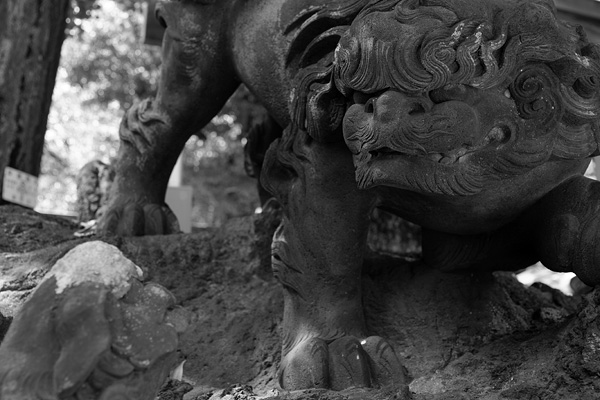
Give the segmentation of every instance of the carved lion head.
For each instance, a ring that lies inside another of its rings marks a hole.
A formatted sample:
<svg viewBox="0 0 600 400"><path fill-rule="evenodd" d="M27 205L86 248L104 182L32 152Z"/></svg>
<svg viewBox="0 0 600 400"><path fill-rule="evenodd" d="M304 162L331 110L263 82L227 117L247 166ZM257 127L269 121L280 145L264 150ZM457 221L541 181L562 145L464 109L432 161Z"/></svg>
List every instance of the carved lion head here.
<svg viewBox="0 0 600 400"><path fill-rule="evenodd" d="M361 188L384 185L426 193L453 195L472 195L497 182L525 173L546 163L564 160L582 159L597 153L600 130L600 46L588 43L581 28L558 21L552 1L542 0L479 1L475 3L463 0L389 0L372 2L361 10L339 41L333 63L333 80L338 91L348 100L343 120L344 139L354 155L357 182Z"/></svg>

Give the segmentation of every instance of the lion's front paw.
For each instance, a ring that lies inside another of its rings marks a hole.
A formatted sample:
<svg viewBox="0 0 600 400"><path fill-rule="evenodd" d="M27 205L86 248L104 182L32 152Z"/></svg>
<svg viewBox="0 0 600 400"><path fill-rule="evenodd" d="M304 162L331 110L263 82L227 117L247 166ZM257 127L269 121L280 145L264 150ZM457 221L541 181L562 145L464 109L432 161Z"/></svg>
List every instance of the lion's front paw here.
<svg viewBox="0 0 600 400"><path fill-rule="evenodd" d="M362 339L352 336L345 336L330 342L317 338L312 338L299 343L285 356L282 362L280 377L280 384L282 388L289 390L296 390L312 388L323 388L335 390L341 390L354 387L383 387L393 385L402 385L406 383L406 371L389 343L381 337L373 336Z"/></svg>
<svg viewBox="0 0 600 400"><path fill-rule="evenodd" d="M98 226L98 232L105 234L116 234L122 236L136 236L178 233L180 231L178 222L176 217L166 204L145 204L134 201L119 202L109 207L99 219Z"/></svg>

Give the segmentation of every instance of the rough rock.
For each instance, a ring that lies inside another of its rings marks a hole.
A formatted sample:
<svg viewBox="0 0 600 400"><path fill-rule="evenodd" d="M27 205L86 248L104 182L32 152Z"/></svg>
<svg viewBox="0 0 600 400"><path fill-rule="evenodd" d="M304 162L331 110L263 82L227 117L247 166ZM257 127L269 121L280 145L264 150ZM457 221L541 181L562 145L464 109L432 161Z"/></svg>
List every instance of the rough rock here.
<svg viewBox="0 0 600 400"><path fill-rule="evenodd" d="M35 400L41 398L138 398L143 399L154 396L178 361L178 323L172 323L169 316L175 302L173 295L156 283L142 284L143 272L113 246L101 241L92 241L75 247L57 261L28 298L11 324L0 346L0 398L7 400Z"/></svg>
<svg viewBox="0 0 600 400"><path fill-rule="evenodd" d="M56 293L60 294L69 288L77 286L87 282L91 282L109 287L111 291L118 299L130 290L131 285L129 281L131 276L143 281L143 271L128 259L115 247L101 241L92 241L82 244L72 249L64 256L59 259L45 276L44 280L54 278L56 283Z"/></svg>
<svg viewBox="0 0 600 400"><path fill-rule="evenodd" d="M540 283L526 289L511 273L477 274L448 274L432 269L416 258L395 257L373 253L364 266L364 300L370 333L387 337L404 361L412 378L409 387L413 400L481 399L487 400L514 399L595 399L600 391L600 296L598 289L584 296L569 297ZM230 399L393 399L398 392L358 389L335 393L321 390L282 393L277 385L277 370L279 361L282 302L281 288L267 273L265 246L273 221L250 217L233 220L220 229L210 229L190 234L123 239L104 238L116 245L135 263L143 268L147 278L160 283L176 295L181 319L189 326L181 339L181 349L187 358L183 378L195 388L184 396L185 400ZM19 281L29 288L37 281L23 277L41 277L48 262L38 262L39 271L21 260L42 254L34 245L18 255L19 262L2 265L2 278L13 283L7 287L17 291ZM50 260L74 243L68 241L51 247L41 244Z"/></svg>
<svg viewBox="0 0 600 400"><path fill-rule="evenodd" d="M193 388L190 384L184 381L169 379L159 392L156 400L182 400L184 395L193 389Z"/></svg>

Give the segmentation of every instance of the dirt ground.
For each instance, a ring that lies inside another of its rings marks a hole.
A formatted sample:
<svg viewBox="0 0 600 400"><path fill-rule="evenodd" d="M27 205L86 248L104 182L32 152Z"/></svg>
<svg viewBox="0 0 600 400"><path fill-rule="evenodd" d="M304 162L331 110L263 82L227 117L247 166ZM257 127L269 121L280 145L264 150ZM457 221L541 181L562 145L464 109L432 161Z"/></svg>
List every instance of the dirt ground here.
<svg viewBox="0 0 600 400"><path fill-rule="evenodd" d="M241 399L388 399L439 400L462 399L557 399L565 400L596 399L600 390L600 293L596 291L584 296L570 297L539 283L527 289L510 273L478 274L445 274L431 268L414 257L395 257L373 253L366 260L363 274L365 310L370 333L386 337L403 360L412 379L408 387L383 390L352 389L342 392L321 391L284 392L277 385L283 300L281 288L271 275L268 263L270 238L279 220L275 212L257 216L233 219L218 229L206 229L190 234L123 239L114 237L101 239L118 246L125 255L146 271L149 280L158 282L174 293L181 311L190 321L189 329L180 338L180 347L187 359L184 370L185 389L169 389L161 398L194 400ZM0 206L0 315L0 335L22 303L51 266L71 248L87 239L74 239L75 224L61 218L44 216L15 206Z"/></svg>

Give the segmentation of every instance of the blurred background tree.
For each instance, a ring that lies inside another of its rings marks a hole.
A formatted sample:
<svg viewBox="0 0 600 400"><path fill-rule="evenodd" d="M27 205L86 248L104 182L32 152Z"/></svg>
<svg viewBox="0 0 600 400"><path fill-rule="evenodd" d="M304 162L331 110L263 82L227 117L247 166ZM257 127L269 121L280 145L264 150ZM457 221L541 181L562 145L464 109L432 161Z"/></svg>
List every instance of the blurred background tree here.
<svg viewBox="0 0 600 400"><path fill-rule="evenodd" d="M0 4L0 192L2 191L5 167L12 167L35 176L39 174L47 120L62 45L64 38L66 17L70 6L69 0L2 0Z"/></svg>

